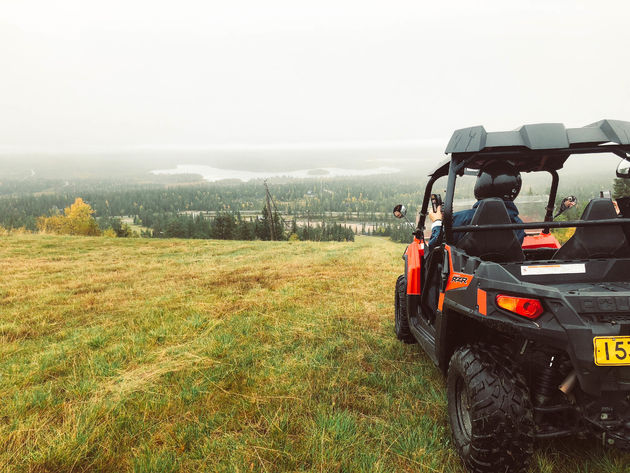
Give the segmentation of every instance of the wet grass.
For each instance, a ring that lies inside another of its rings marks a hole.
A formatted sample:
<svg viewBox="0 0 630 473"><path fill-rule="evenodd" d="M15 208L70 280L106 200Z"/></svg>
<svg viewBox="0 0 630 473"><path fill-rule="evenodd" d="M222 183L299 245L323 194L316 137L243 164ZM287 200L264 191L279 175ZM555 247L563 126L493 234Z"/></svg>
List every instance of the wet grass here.
<svg viewBox="0 0 630 473"><path fill-rule="evenodd" d="M355 243L297 243L116 239L20 235L0 238L0 467L0 471L268 472L289 471L337 472L463 472L449 439L443 378L419 348L398 343L392 333L393 284L401 266L402 246L378 238L361 238ZM538 446L533 472L626 472L630 457L598 447L593 441L570 441Z"/></svg>

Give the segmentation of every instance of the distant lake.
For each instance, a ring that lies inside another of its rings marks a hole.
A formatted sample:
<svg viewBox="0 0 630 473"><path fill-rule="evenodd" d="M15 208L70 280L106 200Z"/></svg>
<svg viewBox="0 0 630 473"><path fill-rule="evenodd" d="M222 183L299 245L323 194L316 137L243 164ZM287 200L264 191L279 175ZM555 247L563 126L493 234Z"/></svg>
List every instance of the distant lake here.
<svg viewBox="0 0 630 473"><path fill-rule="evenodd" d="M399 173L401 169L390 167L383 167L363 169L350 169L327 167L281 172L271 171L267 172L263 171L250 171L226 169L215 168L210 166L200 165L177 165L174 169L152 170L152 174L192 174L201 175L203 179L210 182L214 182L222 180L238 180L246 182L253 179L261 179L277 177L302 178L365 176Z"/></svg>

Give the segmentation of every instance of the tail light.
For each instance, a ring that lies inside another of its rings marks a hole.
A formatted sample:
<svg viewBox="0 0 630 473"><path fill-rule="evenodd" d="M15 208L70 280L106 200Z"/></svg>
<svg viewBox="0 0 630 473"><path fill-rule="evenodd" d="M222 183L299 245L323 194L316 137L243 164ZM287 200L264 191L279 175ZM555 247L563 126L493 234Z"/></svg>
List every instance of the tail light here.
<svg viewBox="0 0 630 473"><path fill-rule="evenodd" d="M512 296L499 294L496 298L496 303L498 307L530 319L537 319L544 311L541 303L538 299L526 298Z"/></svg>

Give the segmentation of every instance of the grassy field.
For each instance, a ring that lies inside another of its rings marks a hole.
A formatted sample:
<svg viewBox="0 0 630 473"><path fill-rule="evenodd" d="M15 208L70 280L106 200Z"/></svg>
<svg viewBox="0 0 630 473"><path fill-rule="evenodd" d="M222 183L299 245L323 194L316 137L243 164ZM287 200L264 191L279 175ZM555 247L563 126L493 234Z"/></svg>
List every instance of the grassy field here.
<svg viewBox="0 0 630 473"><path fill-rule="evenodd" d="M292 243L88 238L20 235L0 238L0 471L46 472L117 471L154 472L270 472L301 471L324 472L463 472L451 443L446 414L443 378L417 346L400 345L392 334L393 284L400 269L403 246L375 238L358 238L356 243ZM539 444L532 472L629 472L630 456L601 448L593 441L570 441Z"/></svg>

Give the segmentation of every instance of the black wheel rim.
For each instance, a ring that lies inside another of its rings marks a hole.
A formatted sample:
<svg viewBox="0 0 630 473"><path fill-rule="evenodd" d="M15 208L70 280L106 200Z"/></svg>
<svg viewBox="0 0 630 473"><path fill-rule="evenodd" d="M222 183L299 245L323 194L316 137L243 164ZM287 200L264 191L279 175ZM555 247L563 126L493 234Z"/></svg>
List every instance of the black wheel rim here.
<svg viewBox="0 0 630 473"><path fill-rule="evenodd" d="M457 424L460 431L466 439L466 443L470 443L471 437L472 426L469 401L466 387L462 378L458 378L456 383L455 396L455 401L456 405L455 408L457 419Z"/></svg>

